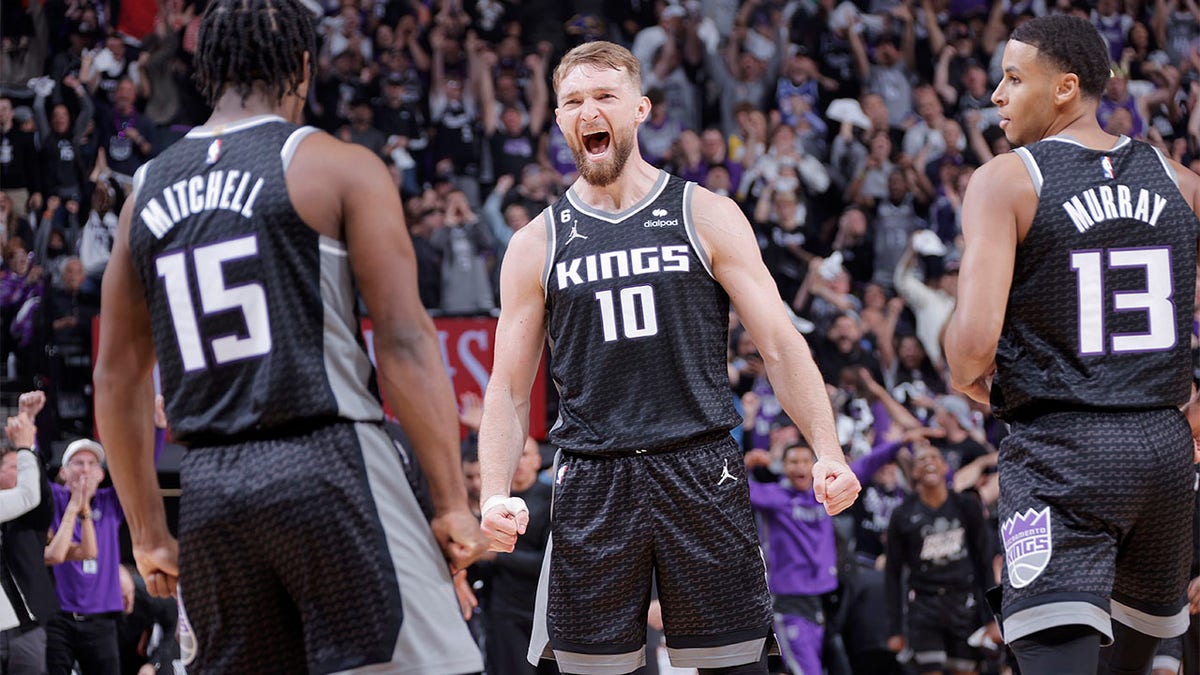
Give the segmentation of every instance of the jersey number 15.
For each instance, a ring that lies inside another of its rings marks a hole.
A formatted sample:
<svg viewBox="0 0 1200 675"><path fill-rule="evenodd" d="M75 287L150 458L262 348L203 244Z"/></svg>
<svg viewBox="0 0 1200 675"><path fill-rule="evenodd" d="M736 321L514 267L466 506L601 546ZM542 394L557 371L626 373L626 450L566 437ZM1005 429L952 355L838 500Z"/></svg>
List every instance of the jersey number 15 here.
<svg viewBox="0 0 1200 675"><path fill-rule="evenodd" d="M252 235L194 248L192 252L193 265L204 315L237 309L242 313L247 331L246 336L226 335L209 340L214 359L218 365L270 353L272 342L265 292L260 283L248 283L230 287L225 284L223 264L228 261L258 256L257 238ZM187 257L184 251L178 251L156 258L157 273L164 281L166 295L185 372L207 368L203 344L189 282Z"/></svg>

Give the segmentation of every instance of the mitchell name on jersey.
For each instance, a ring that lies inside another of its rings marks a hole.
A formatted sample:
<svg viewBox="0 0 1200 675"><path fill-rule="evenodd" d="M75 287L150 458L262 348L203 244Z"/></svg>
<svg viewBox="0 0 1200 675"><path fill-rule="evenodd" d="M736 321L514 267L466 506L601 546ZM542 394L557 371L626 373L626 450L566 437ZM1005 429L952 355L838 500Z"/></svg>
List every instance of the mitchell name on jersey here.
<svg viewBox="0 0 1200 675"><path fill-rule="evenodd" d="M1114 187L1106 185L1093 187L1073 196L1061 205L1079 232L1085 232L1098 223L1119 218L1140 220L1154 227L1169 202L1166 198L1145 188L1138 189L1135 203L1133 196L1133 189L1126 185L1118 184Z"/></svg>
<svg viewBox="0 0 1200 675"><path fill-rule="evenodd" d="M226 210L237 212L244 218L252 218L254 203L265 181L262 177L255 178L249 171L229 170L214 170L177 181L163 189L160 195L149 198L139 214L141 220L157 239L161 239L183 219L203 211Z"/></svg>

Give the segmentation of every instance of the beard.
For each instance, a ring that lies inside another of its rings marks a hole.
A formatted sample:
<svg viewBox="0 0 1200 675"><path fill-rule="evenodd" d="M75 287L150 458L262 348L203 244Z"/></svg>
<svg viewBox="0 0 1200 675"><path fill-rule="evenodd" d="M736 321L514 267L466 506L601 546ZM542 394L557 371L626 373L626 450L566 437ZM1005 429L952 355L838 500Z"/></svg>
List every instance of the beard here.
<svg viewBox="0 0 1200 675"><path fill-rule="evenodd" d="M610 143L612 152L608 158L602 162L597 163L589 160L585 144L576 146L574 138L568 141L579 174L585 181L594 186L604 187L614 182L620 175L632 151L634 134L623 134L619 135L610 132Z"/></svg>

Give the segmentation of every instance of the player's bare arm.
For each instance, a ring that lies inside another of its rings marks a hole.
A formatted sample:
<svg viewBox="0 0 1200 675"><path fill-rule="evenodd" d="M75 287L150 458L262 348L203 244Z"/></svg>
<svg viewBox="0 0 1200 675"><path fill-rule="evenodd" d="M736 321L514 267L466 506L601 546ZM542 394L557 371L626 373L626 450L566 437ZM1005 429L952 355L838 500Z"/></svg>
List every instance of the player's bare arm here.
<svg viewBox="0 0 1200 675"><path fill-rule="evenodd" d="M962 226L965 244L960 273L957 305L945 332L945 350L951 373L952 386L978 402L988 403L990 394L990 379L995 371L995 351L1002 331L1015 263L1016 250L1019 239L1019 222L1030 223L1038 199L1024 165L1017 155L1010 153L996 157L975 172L969 184L963 201Z"/></svg>
<svg viewBox="0 0 1200 675"><path fill-rule="evenodd" d="M528 512L518 498L509 498L512 479L528 433L531 388L540 362L545 338L545 302L541 276L545 260L546 232L543 216L539 215L514 234L506 251L500 278L501 311L496 332L496 344L504 347L497 350L485 396L479 443L482 484L481 489L482 526L492 551L512 552L518 535L523 534L528 521Z"/></svg>
<svg viewBox="0 0 1200 675"><path fill-rule="evenodd" d="M103 279L99 348L94 377L97 429L106 446L109 471L126 515L137 565L152 595L163 597L172 594L178 577L178 547L168 530L153 457L154 441L154 393L151 375L155 360L149 314L141 282L134 268L129 247L129 236L135 199L131 195L122 209L112 254Z"/></svg>
<svg viewBox="0 0 1200 675"><path fill-rule="evenodd" d="M1173 168L1178 179L1180 192L1194 212L1200 217L1200 177L1192 171L1175 160L1168 160ZM1200 464L1200 391L1183 407L1194 436L1197 440L1195 454L1195 461ZM1200 249L1197 251L1197 262L1200 266Z"/></svg>
<svg viewBox="0 0 1200 675"><path fill-rule="evenodd" d="M412 442L423 472L427 476L435 514L431 525L445 556L456 570L468 566L483 553L483 540L469 509L461 469L457 411L450 382L444 370L435 329L418 296L415 253L405 225L400 198L382 162L374 154L359 146L343 143L325 134L313 134L300 144L288 176L289 191L300 215L320 231L340 221L353 275L373 323L375 353L383 393ZM324 199L321 189L337 191L334 199ZM320 213L321 204L326 209L341 209L340 214ZM306 185L305 190L292 190L292 186ZM311 192L308 186L328 186Z"/></svg>
<svg viewBox="0 0 1200 675"><path fill-rule="evenodd" d="M789 320L775 284L764 264L750 225L734 202L698 187L693 194L692 212L701 241L711 260L713 275L726 291L742 322L753 337L762 355L769 379L784 409L795 421L816 452L819 460L813 469L815 494L832 516L851 505L862 487L848 467L836 433L831 407L823 380L804 338Z"/></svg>

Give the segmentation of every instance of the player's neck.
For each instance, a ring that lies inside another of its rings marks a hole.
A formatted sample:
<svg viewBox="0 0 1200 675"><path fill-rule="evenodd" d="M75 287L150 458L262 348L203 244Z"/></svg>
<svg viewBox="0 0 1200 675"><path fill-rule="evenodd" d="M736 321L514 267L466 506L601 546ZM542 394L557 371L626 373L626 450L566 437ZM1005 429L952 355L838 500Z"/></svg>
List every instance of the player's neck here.
<svg viewBox="0 0 1200 675"><path fill-rule="evenodd" d="M227 88L213 106L213 112L204 126L214 126L232 123L249 118L267 115L276 115L290 120L294 115L293 109L297 107L291 100L293 96L285 96L282 101L274 101L256 89L243 99L242 95L233 88Z"/></svg>
<svg viewBox="0 0 1200 675"><path fill-rule="evenodd" d="M919 499L925 504L931 508L935 509L939 508L945 503L948 498L948 488L945 484L929 487L919 483L916 491Z"/></svg>
<svg viewBox="0 0 1200 675"><path fill-rule="evenodd" d="M576 181L572 188L576 195L586 204L599 210L614 213L622 211L643 199L651 190L660 176L660 170L644 160L635 148L631 153L629 159L617 180L605 186L592 185L582 178Z"/></svg>
<svg viewBox="0 0 1200 675"><path fill-rule="evenodd" d="M1059 117L1047 130L1043 137L1062 136L1073 140L1090 148L1101 150L1109 150L1115 146L1120 137L1109 133L1102 129L1097 120L1095 106L1087 106L1080 110Z"/></svg>

